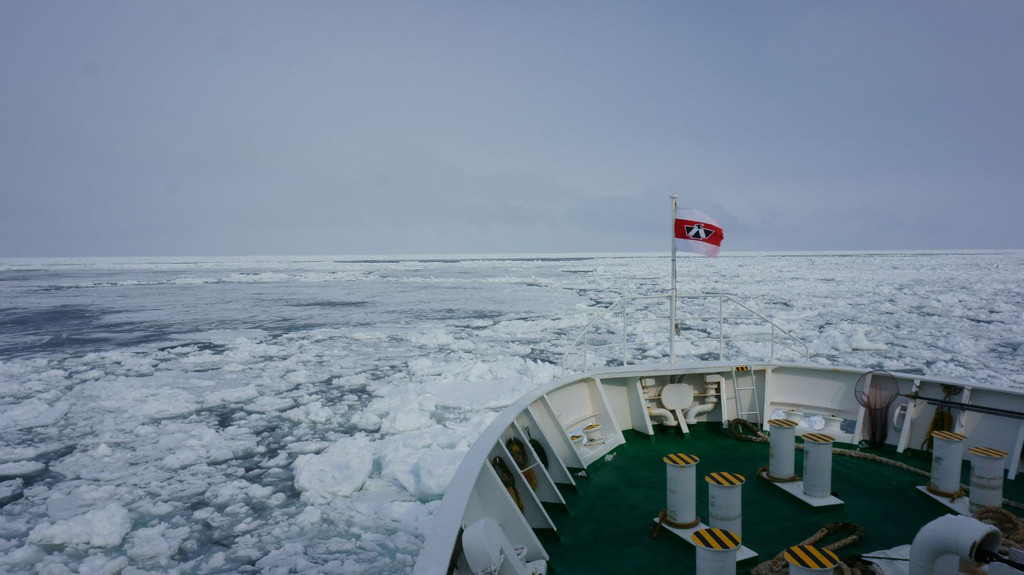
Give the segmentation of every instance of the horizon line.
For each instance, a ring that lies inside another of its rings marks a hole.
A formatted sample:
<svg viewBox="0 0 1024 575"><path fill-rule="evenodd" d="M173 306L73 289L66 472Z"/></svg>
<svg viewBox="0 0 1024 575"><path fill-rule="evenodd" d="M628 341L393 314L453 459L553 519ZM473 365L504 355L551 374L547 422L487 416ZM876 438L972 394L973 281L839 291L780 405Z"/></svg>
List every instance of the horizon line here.
<svg viewBox="0 0 1024 575"><path fill-rule="evenodd" d="M189 255L83 255L39 256L0 256L0 261L51 260L127 260L160 259L172 260L189 259L195 260L260 259L336 259L341 261L382 260L430 260L453 259L513 259L560 258L639 257L648 258L671 257L671 252L565 252L485 252L417 253L307 254ZM876 254L969 254L1021 252L1024 248L999 248L975 249L855 249L833 250L757 250L721 252L718 257L743 257L793 255L809 256L813 255ZM679 252L678 257L706 259L703 255Z"/></svg>

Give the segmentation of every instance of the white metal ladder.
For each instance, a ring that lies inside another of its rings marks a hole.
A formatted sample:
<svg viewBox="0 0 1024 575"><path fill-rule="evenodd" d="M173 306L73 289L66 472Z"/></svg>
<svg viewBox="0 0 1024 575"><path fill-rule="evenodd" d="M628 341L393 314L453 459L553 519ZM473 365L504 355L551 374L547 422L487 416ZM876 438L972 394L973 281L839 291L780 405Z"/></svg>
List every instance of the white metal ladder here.
<svg viewBox="0 0 1024 575"><path fill-rule="evenodd" d="M760 425L761 421L760 405L756 388L754 373L746 366L738 366L733 368L732 373L733 386L737 417L748 420L748 415L756 415L754 422ZM750 386L740 387L737 372L746 372L750 374ZM746 399L753 399L754 411L748 411L744 409L744 405L749 405L749 401L744 401L741 397L741 392L748 392L751 394Z"/></svg>

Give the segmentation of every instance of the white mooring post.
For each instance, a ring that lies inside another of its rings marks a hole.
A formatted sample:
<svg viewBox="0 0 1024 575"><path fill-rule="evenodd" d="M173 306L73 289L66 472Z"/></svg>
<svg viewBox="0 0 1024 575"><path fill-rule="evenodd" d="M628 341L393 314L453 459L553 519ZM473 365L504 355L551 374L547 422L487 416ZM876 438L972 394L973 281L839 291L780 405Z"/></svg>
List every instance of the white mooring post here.
<svg viewBox="0 0 1024 575"><path fill-rule="evenodd" d="M767 479L774 481L792 481L795 477L795 430L797 423L787 419L773 419L768 421L770 432L770 442L769 465Z"/></svg>
<svg viewBox="0 0 1024 575"><path fill-rule="evenodd" d="M794 475L795 438L797 423L789 419L772 419L767 422L771 430L769 464L767 472L759 470L759 476L768 480L777 487L815 508L820 508L844 505L843 501L831 495L832 445L834 438L825 434L809 433L804 434L804 480Z"/></svg>
<svg viewBox="0 0 1024 575"><path fill-rule="evenodd" d="M1002 508L1004 461L1008 455L1005 451L989 447L975 446L968 449L972 457L971 462L971 467L969 501L969 509L972 514L984 507Z"/></svg>
<svg viewBox="0 0 1024 575"><path fill-rule="evenodd" d="M832 462L832 445L836 438L820 433L809 433L803 435L804 443L804 462L803 493L809 497L821 498L831 496Z"/></svg>
<svg viewBox="0 0 1024 575"><path fill-rule="evenodd" d="M970 514L970 502L965 492L961 488L960 480L966 436L950 431L935 431L930 434L933 441L932 450L932 464L929 484L918 487L918 490L927 495L937 502L962 515ZM982 494L982 500L986 495Z"/></svg>
<svg viewBox="0 0 1024 575"><path fill-rule="evenodd" d="M934 431L932 435L933 441L933 454L930 481L927 488L934 494L946 497L955 497L959 490L964 444L967 439L964 435L948 431Z"/></svg>
<svg viewBox="0 0 1024 575"><path fill-rule="evenodd" d="M741 542L740 537L728 531L716 528L708 528L694 532L691 539L695 546L696 554L696 573L703 575L736 575L737 552Z"/></svg>
<svg viewBox="0 0 1024 575"><path fill-rule="evenodd" d="M699 458L694 455L680 453L666 456L662 459L666 464L666 476L667 496L666 515L669 525L678 525L684 528L696 526L699 522L696 513L696 468Z"/></svg>
<svg viewBox="0 0 1024 575"><path fill-rule="evenodd" d="M723 472L716 472L705 476L709 490L709 525L730 532L742 538L742 484L746 481L742 475Z"/></svg>

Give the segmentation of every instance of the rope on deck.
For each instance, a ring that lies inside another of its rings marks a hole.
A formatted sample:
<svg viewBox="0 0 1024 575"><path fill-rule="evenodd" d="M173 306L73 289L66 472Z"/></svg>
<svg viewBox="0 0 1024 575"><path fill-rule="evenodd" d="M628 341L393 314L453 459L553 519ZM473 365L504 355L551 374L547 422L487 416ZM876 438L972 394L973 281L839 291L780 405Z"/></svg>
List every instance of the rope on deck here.
<svg viewBox="0 0 1024 575"><path fill-rule="evenodd" d="M688 529L699 525L701 521L700 517L696 517L692 522L684 523L675 522L669 519L668 516L667 509L662 509L659 514L658 521L654 526L652 536L652 538L657 538L661 527L663 524L676 529Z"/></svg>
<svg viewBox="0 0 1024 575"><path fill-rule="evenodd" d="M1003 537L1002 548L1024 548L1024 522L1008 511L995 507L986 507L977 511L973 517L978 520L993 526L999 529Z"/></svg>
<svg viewBox="0 0 1024 575"><path fill-rule="evenodd" d="M848 531L852 534L820 548L834 552L859 542L863 537L865 532L863 527L853 523L845 522L830 522L806 539L796 545L814 545L830 535ZM778 575L789 572L789 566L784 556L785 549L775 557L756 566L750 571L751 575ZM860 571L851 569L846 563L840 562L837 566L838 570L845 575L857 575Z"/></svg>

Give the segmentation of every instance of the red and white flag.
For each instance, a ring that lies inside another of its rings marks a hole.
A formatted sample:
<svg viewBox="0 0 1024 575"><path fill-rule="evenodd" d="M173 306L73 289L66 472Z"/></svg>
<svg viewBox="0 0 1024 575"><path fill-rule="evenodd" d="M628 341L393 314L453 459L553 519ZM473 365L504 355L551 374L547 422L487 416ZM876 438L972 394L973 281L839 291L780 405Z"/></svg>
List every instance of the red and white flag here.
<svg viewBox="0 0 1024 575"><path fill-rule="evenodd" d="M676 211L675 226L675 243L676 249L699 253L709 257L716 257L720 250L720 246L724 236L722 229L714 219L696 209L681 209Z"/></svg>

